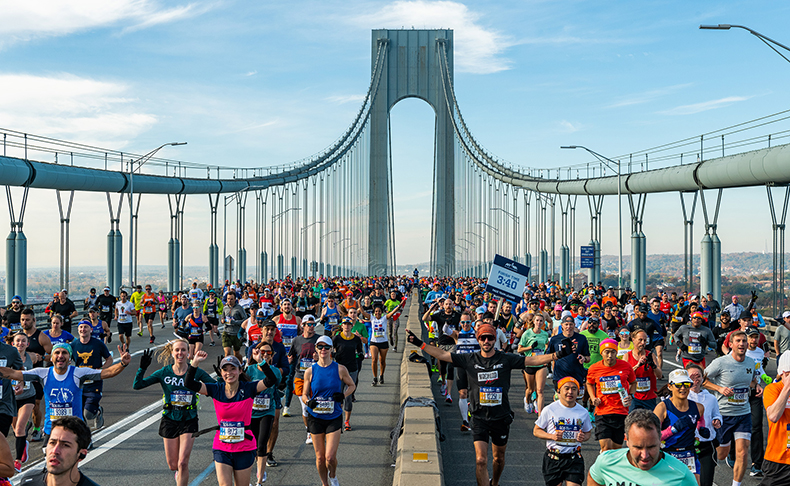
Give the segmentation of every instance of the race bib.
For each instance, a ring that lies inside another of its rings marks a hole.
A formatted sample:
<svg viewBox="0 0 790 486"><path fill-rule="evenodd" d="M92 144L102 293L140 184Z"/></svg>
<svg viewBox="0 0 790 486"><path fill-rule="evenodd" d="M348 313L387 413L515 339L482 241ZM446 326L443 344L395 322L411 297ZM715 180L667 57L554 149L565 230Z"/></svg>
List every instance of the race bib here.
<svg viewBox="0 0 790 486"><path fill-rule="evenodd" d="M478 372L478 382L484 382L493 381L498 379L498 371L492 371L490 372Z"/></svg>
<svg viewBox="0 0 790 486"><path fill-rule="evenodd" d="M315 362L314 360L304 358L306 359L300 359L300 366L299 368L300 372L303 372L310 368Z"/></svg>
<svg viewBox="0 0 790 486"><path fill-rule="evenodd" d="M650 390L651 386L650 378L646 377L637 377L636 391L642 393L648 392Z"/></svg>
<svg viewBox="0 0 790 486"><path fill-rule="evenodd" d="M480 405L483 406L487 406L491 407L501 405L502 403L503 392L501 387L480 387L479 397Z"/></svg>
<svg viewBox="0 0 790 486"><path fill-rule="evenodd" d="M297 311L302 312L306 312L306 307L304 306L298 306L297 309Z"/></svg>
<svg viewBox="0 0 790 486"><path fill-rule="evenodd" d="M270 408L270 404L271 402L270 397L266 396L262 397L258 396L254 398L253 405L253 410L260 411L268 411Z"/></svg>
<svg viewBox="0 0 790 486"><path fill-rule="evenodd" d="M222 421L220 424L220 431L219 440L225 443L237 443L245 441L245 431L244 422L238 421Z"/></svg>
<svg viewBox="0 0 790 486"><path fill-rule="evenodd" d="M73 415L72 410L72 403L50 403L50 421L56 420L60 418Z"/></svg>
<svg viewBox="0 0 790 486"><path fill-rule="evenodd" d="M334 406L335 402L332 400L321 399L317 399L317 405L312 409L315 414L331 414L334 410Z"/></svg>
<svg viewBox="0 0 790 486"><path fill-rule="evenodd" d="M201 334L201 329L200 327L192 326L190 328L190 335L195 336L197 336Z"/></svg>
<svg viewBox="0 0 790 486"><path fill-rule="evenodd" d="M383 338L384 336L384 330L383 326L378 325L373 327L373 334L375 338Z"/></svg>
<svg viewBox="0 0 790 486"><path fill-rule="evenodd" d="M689 344L688 349L688 353L691 354L701 354L702 352L702 347L700 343L693 343L693 342Z"/></svg>
<svg viewBox="0 0 790 486"><path fill-rule="evenodd" d="M690 451L667 451L670 455L681 461L685 465L686 465L691 472L695 474L697 473L697 465L696 467L697 460L694 451L688 450Z"/></svg>
<svg viewBox="0 0 790 486"><path fill-rule="evenodd" d="M619 393L619 389L621 388L621 382L619 376L602 376L599 378L600 388L600 392L603 394L614 394Z"/></svg>
<svg viewBox="0 0 790 486"><path fill-rule="evenodd" d="M733 388L733 395L727 398L728 403L735 405L743 405L747 403L749 398L750 390L749 388Z"/></svg>
<svg viewBox="0 0 790 486"><path fill-rule="evenodd" d="M287 348L290 348L292 344L293 338L294 337L288 337L284 336L282 337L282 341L283 345Z"/></svg>
<svg viewBox="0 0 790 486"><path fill-rule="evenodd" d="M186 407L192 405L192 394L183 390L179 390L171 393L170 404L174 407Z"/></svg>
<svg viewBox="0 0 790 486"><path fill-rule="evenodd" d="M533 349L532 352L532 356L541 356L544 354L544 350L542 349Z"/></svg>
<svg viewBox="0 0 790 486"><path fill-rule="evenodd" d="M0 367L7 367L7 358L0 358Z"/></svg>
<svg viewBox="0 0 790 486"><path fill-rule="evenodd" d="M576 438L580 429L575 423L559 423L555 425L555 429L562 432L562 438L556 442L566 446L573 446L578 442Z"/></svg>
<svg viewBox="0 0 790 486"><path fill-rule="evenodd" d="M26 381L24 381L23 384L23 391L26 391L30 389L30 382ZM12 386L16 386L19 382L15 380L12 380L11 382ZM2 394L0 389L0 396Z"/></svg>
<svg viewBox="0 0 790 486"><path fill-rule="evenodd" d="M109 306L105 305L102 305L101 308L101 312L104 313L108 313L110 310Z"/></svg>

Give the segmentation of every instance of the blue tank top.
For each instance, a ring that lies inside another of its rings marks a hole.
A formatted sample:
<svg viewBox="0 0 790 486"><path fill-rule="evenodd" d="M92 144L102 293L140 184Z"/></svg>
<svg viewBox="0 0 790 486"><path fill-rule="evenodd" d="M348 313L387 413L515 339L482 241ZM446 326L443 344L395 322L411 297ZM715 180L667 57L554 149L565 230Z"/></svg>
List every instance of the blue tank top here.
<svg viewBox="0 0 790 486"><path fill-rule="evenodd" d="M310 385L312 394L311 398L316 399L319 404L313 409L306 409L313 417L325 420L329 420L334 419L340 416L342 412L341 404L333 401L332 396L334 393L343 391L344 384L339 376L338 363L333 361L328 367L321 367L317 362L311 366L312 374Z"/></svg>
<svg viewBox="0 0 790 486"><path fill-rule="evenodd" d="M91 337L92 337L96 339L100 339L100 337L104 332L103 325L102 327L102 322L99 320L96 324L92 323L91 324Z"/></svg>
<svg viewBox="0 0 790 486"><path fill-rule="evenodd" d="M70 366L65 379L62 381L58 381L55 376L54 368L50 368L44 388L45 408L45 421L44 432L50 435L52 421L67 416L73 416L83 419L82 390L74 383L74 373L75 367Z"/></svg>
<svg viewBox="0 0 790 486"><path fill-rule="evenodd" d="M664 449L685 449L693 447L695 442L695 436L696 424L699 417L697 403L688 399L689 405L688 411L683 412L679 411L674 405L670 399L664 399L667 411L667 416L662 424L662 430L673 425L682 417L689 416L695 425L680 432L668 438L664 442Z"/></svg>
<svg viewBox="0 0 790 486"><path fill-rule="evenodd" d="M327 318L327 322L324 325L325 329L330 332L330 333L334 331L338 323L340 316L339 312L337 307L331 309L327 307L325 317Z"/></svg>

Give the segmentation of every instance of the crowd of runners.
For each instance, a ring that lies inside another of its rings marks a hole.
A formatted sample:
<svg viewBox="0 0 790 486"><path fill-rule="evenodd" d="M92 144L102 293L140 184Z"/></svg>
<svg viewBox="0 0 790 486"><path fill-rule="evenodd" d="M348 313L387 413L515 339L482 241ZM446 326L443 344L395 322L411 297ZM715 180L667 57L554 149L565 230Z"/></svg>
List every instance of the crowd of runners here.
<svg viewBox="0 0 790 486"><path fill-rule="evenodd" d="M547 486L561 485L674 484L712 486L715 467L732 467L733 486L739 486L746 473L768 485L790 485L790 352L790 312L785 312L773 336L755 309L756 294L743 307L735 296L724 308L710 296L669 293L646 296L590 284L577 291L551 282L529 285L518 302L492 297L480 279L419 278L416 270L413 276L378 278L288 279L261 285L237 282L215 289L190 288L171 296L148 285L113 295L108 287L75 304L64 289L46 308L47 326L37 326L35 312L16 295L2 313L0 428L10 441L0 441L0 476L9 477L21 471L33 443L40 442L46 451L46 470L29 472L25 484L95 484L77 469L91 448L90 433L103 427L102 382L121 373L132 362L128 349L134 339L149 339L132 384L135 391L157 384L164 394L160 430L167 464L178 486L189 485L189 461L196 436L212 433L217 482L224 486L266 483L267 469L280 465L274 456L281 417L302 416L306 443L314 448L318 476L323 486L339 484L337 456L341 432L353 431L352 414L361 370L370 367L373 387L398 380L386 374L388 351L398 349L399 317L410 294L421 302L422 336L408 332L407 341L424 352L444 403L459 407L462 435L472 436L477 485L499 485L511 426L516 417L509 397L512 370L520 370L525 383L524 410L534 423L533 435L547 444L541 469ZM198 422L198 394L212 398L217 421L202 430ZM586 469L580 448L595 435L599 448L596 462ZM209 366L204 345L223 347L218 362ZM765 370L774 359L777 371L770 376ZM762 433L767 418L769 436ZM453 405L454 386L459 400Z"/></svg>

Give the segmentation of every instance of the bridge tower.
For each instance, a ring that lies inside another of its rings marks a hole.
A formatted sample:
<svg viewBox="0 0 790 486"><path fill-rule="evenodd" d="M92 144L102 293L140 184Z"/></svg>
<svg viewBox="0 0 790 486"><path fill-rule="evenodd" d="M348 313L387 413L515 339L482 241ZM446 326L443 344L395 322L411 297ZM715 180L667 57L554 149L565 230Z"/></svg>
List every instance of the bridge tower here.
<svg viewBox="0 0 790 486"><path fill-rule="evenodd" d="M431 253L432 273L439 275L452 275L455 271L454 210L454 154L455 142L450 110L452 105L446 100L439 60L442 49L446 49L448 72L452 81L453 71L453 30L372 30L372 61L374 70L379 45L384 42L387 52L383 59L382 73L370 116L370 176L369 249L368 270L370 275L394 274L393 226L391 204L391 172L389 168L390 145L389 134L389 117L391 108L403 98L414 97L424 100L433 108L436 115L435 133L433 215Z"/></svg>

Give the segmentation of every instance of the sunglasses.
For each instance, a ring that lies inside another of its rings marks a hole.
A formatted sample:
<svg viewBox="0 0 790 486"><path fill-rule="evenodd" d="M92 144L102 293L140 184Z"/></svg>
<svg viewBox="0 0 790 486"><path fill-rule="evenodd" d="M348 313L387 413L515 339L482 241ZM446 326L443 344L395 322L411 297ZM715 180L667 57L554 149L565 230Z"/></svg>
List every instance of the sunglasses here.
<svg viewBox="0 0 790 486"><path fill-rule="evenodd" d="M22 302L18 300L14 300L10 303L15 304L19 304Z"/></svg>
<svg viewBox="0 0 790 486"><path fill-rule="evenodd" d="M331 349L331 346L322 344L315 346L317 350L326 350Z"/></svg>
<svg viewBox="0 0 790 486"><path fill-rule="evenodd" d="M462 324L466 324L471 323L474 321L470 320L461 320L460 323Z"/></svg>
<svg viewBox="0 0 790 486"><path fill-rule="evenodd" d="M271 355L274 353L270 350L268 351L262 350L259 352L264 355Z"/></svg>
<svg viewBox="0 0 790 486"><path fill-rule="evenodd" d="M313 321L306 321L308 322L304 322L301 324L310 326L314 326L317 324Z"/></svg>
<svg viewBox="0 0 790 486"><path fill-rule="evenodd" d="M483 335L478 337L478 340L482 342L491 341L495 341L496 339L496 337L491 335Z"/></svg>
<svg viewBox="0 0 790 486"><path fill-rule="evenodd" d="M673 385L677 388L685 388L690 389L692 385L693 384L685 382L683 383L678 383Z"/></svg>

